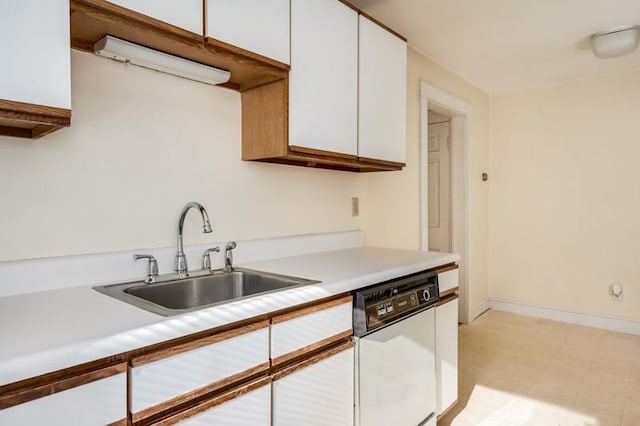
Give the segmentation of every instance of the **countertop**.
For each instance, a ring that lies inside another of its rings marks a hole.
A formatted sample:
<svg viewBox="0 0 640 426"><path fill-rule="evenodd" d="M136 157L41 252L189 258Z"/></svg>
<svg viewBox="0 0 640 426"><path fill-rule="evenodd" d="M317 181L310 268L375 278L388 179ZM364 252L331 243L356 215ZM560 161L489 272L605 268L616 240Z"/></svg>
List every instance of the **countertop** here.
<svg viewBox="0 0 640 426"><path fill-rule="evenodd" d="M151 313L93 290L92 285L0 298L0 386L20 380L106 357L266 313L348 291L459 260L457 254L363 247L275 259L260 262L235 265L240 267L318 280L320 283L250 298L173 317L165 317Z"/></svg>

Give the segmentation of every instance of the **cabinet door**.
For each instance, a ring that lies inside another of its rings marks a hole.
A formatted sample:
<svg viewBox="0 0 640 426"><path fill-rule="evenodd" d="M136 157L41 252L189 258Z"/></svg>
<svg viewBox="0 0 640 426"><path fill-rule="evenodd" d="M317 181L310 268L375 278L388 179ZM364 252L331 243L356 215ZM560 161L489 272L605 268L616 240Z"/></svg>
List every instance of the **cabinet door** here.
<svg viewBox="0 0 640 426"><path fill-rule="evenodd" d="M149 360L145 355L133 359L130 374L130 391L131 409L135 421L166 408L165 404L178 402L186 393L194 396L218 387L231 379L246 376L267 370L269 366L269 336L268 321L228 332L238 334L216 342L216 335L185 345L186 349L174 348L167 354L151 354ZM209 339L213 339L214 343L209 344ZM196 349L189 349L196 344Z"/></svg>
<svg viewBox="0 0 640 426"><path fill-rule="evenodd" d="M276 378L273 383L273 421L272 426L324 426L328 425L337 426L353 426L354 422L354 352L353 345L350 341L340 352L316 362L310 362L308 366L299 369L281 378Z"/></svg>
<svg viewBox="0 0 640 426"><path fill-rule="evenodd" d="M436 409L439 416L457 401L458 393L458 298L436 307Z"/></svg>
<svg viewBox="0 0 640 426"><path fill-rule="evenodd" d="M289 145L346 154L357 155L357 131L358 23L358 16L356 12L337 0L291 0L291 67L289 85Z"/></svg>
<svg viewBox="0 0 640 426"><path fill-rule="evenodd" d="M20 1L0 1L0 52L2 52L2 78L0 78L0 99L67 109L71 109L70 80L70 17L68 0L20 0Z"/></svg>
<svg viewBox="0 0 640 426"><path fill-rule="evenodd" d="M101 426L121 420L126 419L126 405L127 393L126 373L121 373L113 376L50 395L6 409L0 410L0 425L54 425L77 426Z"/></svg>
<svg viewBox="0 0 640 426"><path fill-rule="evenodd" d="M110 2L181 28L196 34L203 35L203 0L109 0Z"/></svg>
<svg viewBox="0 0 640 426"><path fill-rule="evenodd" d="M255 389L253 384L248 385L222 396L230 399L220 404L216 401L206 402L190 411L198 411L195 415L190 416L188 412L181 418L185 418L179 424L185 426L208 426L213 425L236 426L267 426L271 424L271 385L269 380L261 380L266 383ZM178 413L175 417L182 417Z"/></svg>
<svg viewBox="0 0 640 426"><path fill-rule="evenodd" d="M287 64L289 63L290 44L290 5L289 0L206 0L206 36L231 44Z"/></svg>
<svg viewBox="0 0 640 426"><path fill-rule="evenodd" d="M358 153L360 157L406 163L406 96L407 86L406 67L407 49L404 41L363 16L360 16L359 57L359 128Z"/></svg>

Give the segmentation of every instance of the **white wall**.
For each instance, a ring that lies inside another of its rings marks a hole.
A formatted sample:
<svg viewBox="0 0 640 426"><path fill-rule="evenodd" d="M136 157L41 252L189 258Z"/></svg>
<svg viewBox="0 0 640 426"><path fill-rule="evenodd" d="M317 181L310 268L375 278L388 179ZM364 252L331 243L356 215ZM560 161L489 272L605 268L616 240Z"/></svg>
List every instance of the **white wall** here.
<svg viewBox="0 0 640 426"><path fill-rule="evenodd" d="M495 96L492 101L490 260L490 297L504 301L547 306L564 310L640 320L640 136L640 72L636 71ZM607 288L615 280L624 285L624 301L612 302Z"/></svg>
<svg viewBox="0 0 640 426"><path fill-rule="evenodd" d="M179 212L185 203L192 200L200 201L208 208L215 234L203 235L197 212L189 212L185 234L185 243L260 238L287 235L357 229L359 224L350 216L351 196L357 196L357 174L241 161L240 94L229 90L216 88L74 51L72 56L73 125L36 141L0 137L0 193L2 202L0 216L0 260L6 260L174 246Z"/></svg>
<svg viewBox="0 0 640 426"><path fill-rule="evenodd" d="M362 196L360 206L363 229L366 233L367 245L420 250L420 157L419 153L420 139L420 80L425 81L469 103L473 109L473 119L471 131L470 210L471 221L470 240L470 267L472 271L470 286L469 305L471 310L487 301L488 229L488 185L480 180L481 173L489 167L489 125L490 99L488 95L411 48L408 52L407 104L407 166L403 171L366 174L360 183Z"/></svg>

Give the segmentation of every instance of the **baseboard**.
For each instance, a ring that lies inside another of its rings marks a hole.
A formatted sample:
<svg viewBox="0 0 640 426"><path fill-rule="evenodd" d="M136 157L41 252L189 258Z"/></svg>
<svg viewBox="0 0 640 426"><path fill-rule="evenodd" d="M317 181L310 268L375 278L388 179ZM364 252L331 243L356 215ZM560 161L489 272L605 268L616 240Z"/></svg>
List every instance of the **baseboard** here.
<svg viewBox="0 0 640 426"><path fill-rule="evenodd" d="M488 303L491 309L519 314L527 316L542 318L573 324L581 325L629 334L640 335L640 321L580 313L539 306L515 303L490 299Z"/></svg>
<svg viewBox="0 0 640 426"><path fill-rule="evenodd" d="M469 316L469 323L491 308L490 304L488 300L487 300L483 302L470 309Z"/></svg>

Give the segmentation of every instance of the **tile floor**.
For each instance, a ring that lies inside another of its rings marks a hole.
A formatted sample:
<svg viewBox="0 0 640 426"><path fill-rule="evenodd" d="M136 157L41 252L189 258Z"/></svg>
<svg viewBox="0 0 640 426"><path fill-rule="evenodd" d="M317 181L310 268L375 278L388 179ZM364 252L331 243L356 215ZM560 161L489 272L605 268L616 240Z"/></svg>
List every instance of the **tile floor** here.
<svg viewBox="0 0 640 426"><path fill-rule="evenodd" d="M640 426L640 336L624 334L497 311L488 311L472 323L459 327L459 401L457 406L439 420L438 426L502 426L531 425L548 426L563 425Z"/></svg>

